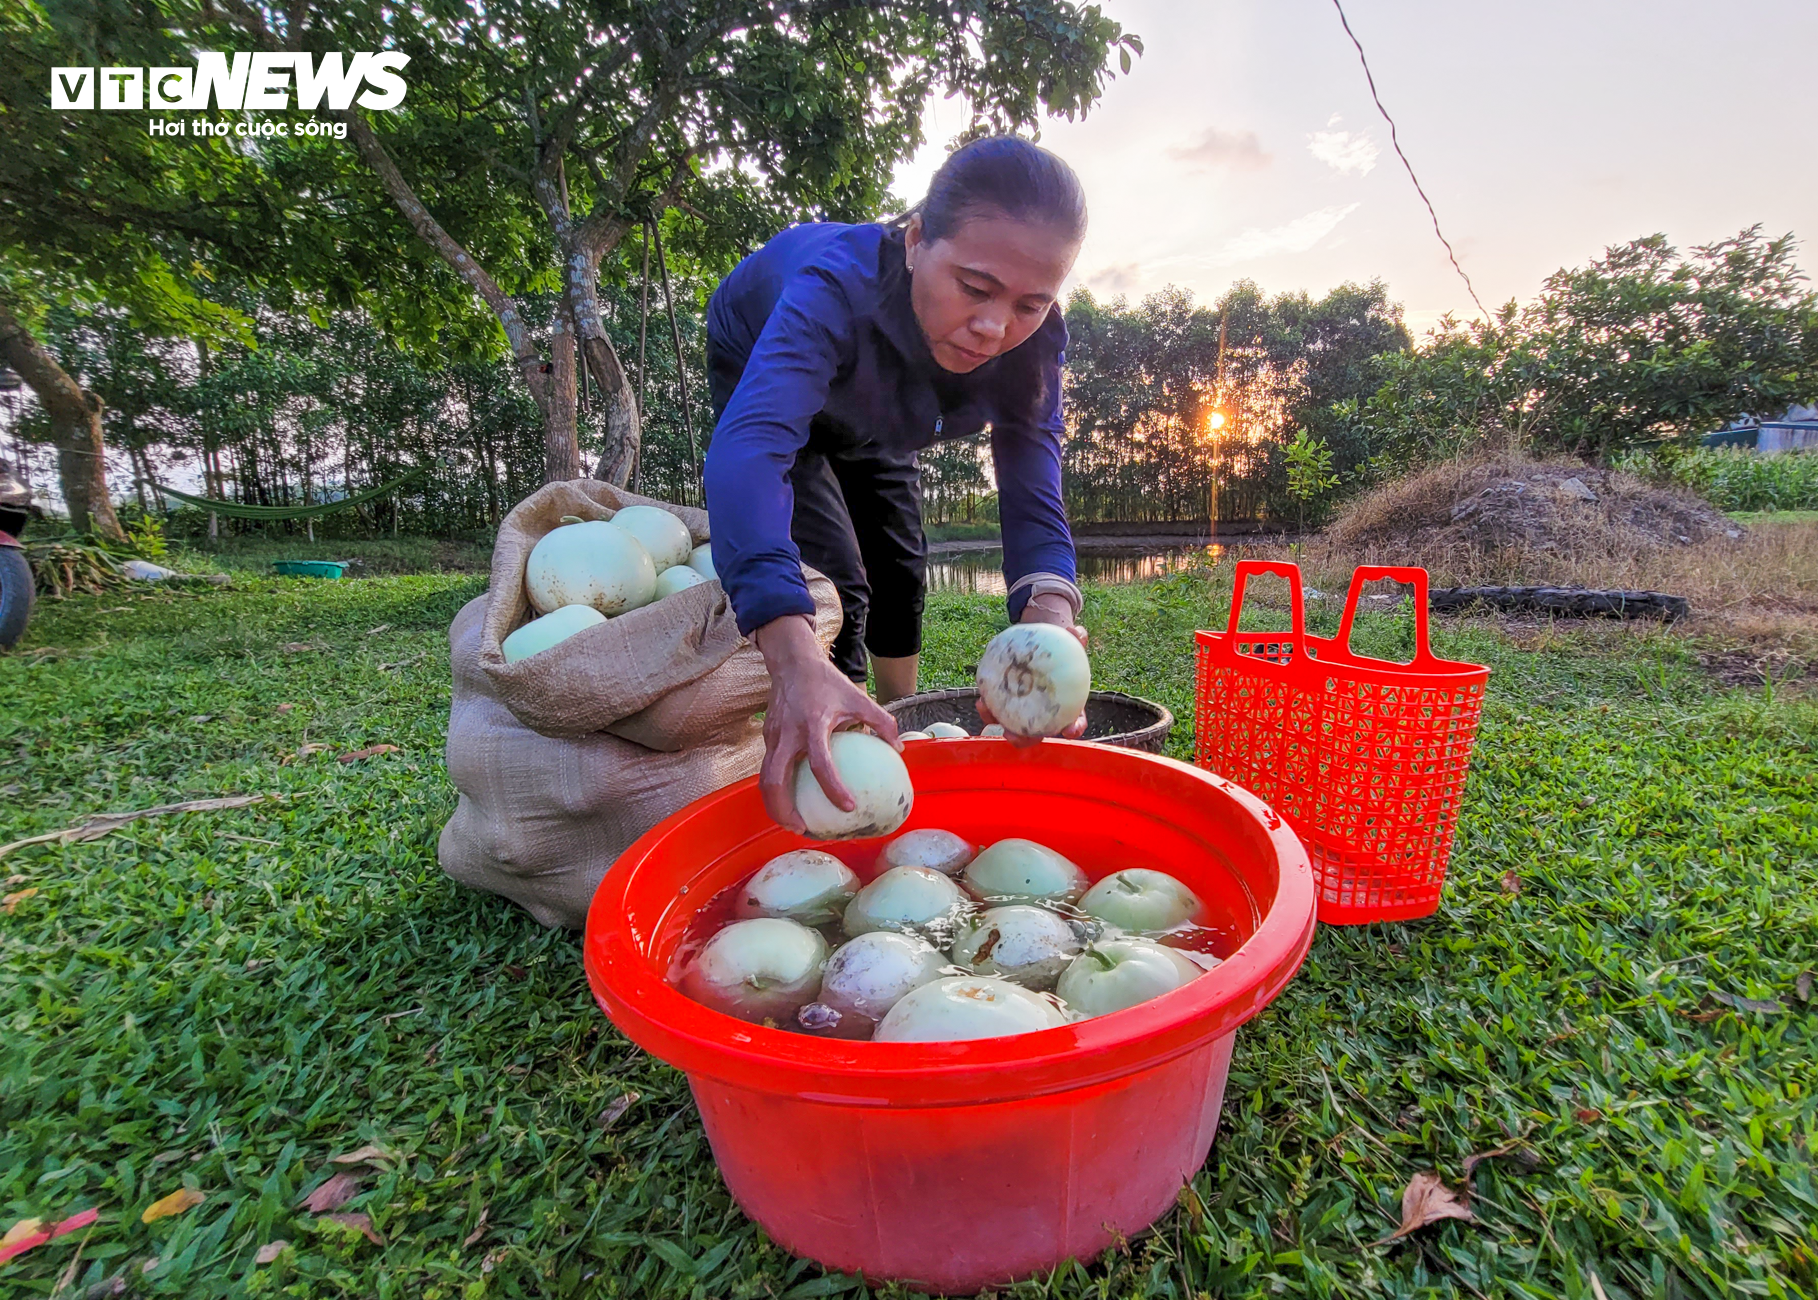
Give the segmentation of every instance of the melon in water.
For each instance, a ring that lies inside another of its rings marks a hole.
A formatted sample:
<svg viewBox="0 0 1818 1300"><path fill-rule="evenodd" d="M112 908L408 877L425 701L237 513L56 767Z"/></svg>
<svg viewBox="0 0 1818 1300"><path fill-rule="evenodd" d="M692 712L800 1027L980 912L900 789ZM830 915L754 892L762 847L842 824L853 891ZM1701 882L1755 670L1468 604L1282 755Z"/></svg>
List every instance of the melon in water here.
<svg viewBox="0 0 1818 1300"><path fill-rule="evenodd" d="M889 866L916 866L935 870L949 876L956 876L972 861L976 853L974 846L959 835L943 829L925 828L907 832L890 841L883 851L882 860Z"/></svg>
<svg viewBox="0 0 1818 1300"><path fill-rule="evenodd" d="M826 840L871 837L894 832L907 819L913 804L913 790L903 759L891 745L876 736L857 731L835 732L830 741L833 763L840 778L855 800L855 809L849 813L836 807L823 791L805 757L799 761L792 780L795 804L811 838Z"/></svg>
<svg viewBox="0 0 1818 1300"><path fill-rule="evenodd" d="M1066 1014L1049 998L1001 979L982 976L947 977L912 990L895 1003L876 1028L874 1041L925 1042L972 1040L1006 1036L1059 1027L1067 1023Z"/></svg>
<svg viewBox="0 0 1818 1300"><path fill-rule="evenodd" d="M733 912L741 919L757 917L783 917L807 926L819 926L838 920L861 886L855 873L833 855L818 850L802 849L788 852L771 859L740 888Z"/></svg>
<svg viewBox="0 0 1818 1300"><path fill-rule="evenodd" d="M823 1026L842 1038L868 1038L878 1022L907 992L940 978L946 960L939 950L919 936L887 931L873 931L858 936L835 950L825 967L817 1002L838 1017Z"/></svg>
<svg viewBox="0 0 1818 1300"><path fill-rule="evenodd" d="M1177 950L1138 936L1118 936L1097 941L1072 961L1059 978L1056 991L1071 1010L1088 1017L1103 1015L1137 1005L1182 986L1204 973L1201 967Z"/></svg>
<svg viewBox="0 0 1818 1300"><path fill-rule="evenodd" d="M1051 623L1026 623L1013 626L992 639L981 658L975 679L984 707L1011 734L1028 737L1056 737L1080 716L1090 692L1090 666L1084 647L1072 632Z"/></svg>
<svg viewBox="0 0 1818 1300"><path fill-rule="evenodd" d="M525 589L531 604L542 615L568 605L586 605L609 617L646 605L655 597L656 567L641 543L628 532L601 521L582 521L572 516L545 536L534 546L526 564Z"/></svg>
<svg viewBox="0 0 1818 1300"><path fill-rule="evenodd" d="M895 867L882 873L858 892L844 913L843 922L847 934L854 937L876 930L916 931L947 926L966 906L965 896L956 884L941 873L918 867Z"/></svg>
<svg viewBox="0 0 1818 1300"><path fill-rule="evenodd" d="M965 870L965 884L974 896L986 902L1071 904L1087 890L1087 876L1077 865L1053 850L1026 839L1002 839L983 850Z"/></svg>
<svg viewBox="0 0 1818 1300"><path fill-rule="evenodd" d="M646 505L633 505L619 510L609 522L633 536L643 545L659 572L686 563L693 548L693 543L687 527L677 516L659 507Z"/></svg>
<svg viewBox="0 0 1818 1300"><path fill-rule="evenodd" d="M1025 905L993 907L967 920L950 950L955 963L985 975L995 975L1036 991L1049 990L1082 947L1070 924L1047 908Z"/></svg>
<svg viewBox="0 0 1818 1300"><path fill-rule="evenodd" d="M684 993L705 1005L748 1022L785 1024L817 993L828 945L818 932L784 918L759 918L734 922L715 933L687 965L680 983Z"/></svg>
<svg viewBox="0 0 1818 1300"><path fill-rule="evenodd" d="M567 605L532 620L506 636L502 643L502 652L507 663L514 663L542 652L587 628L607 621L604 615L590 605Z"/></svg>
<svg viewBox="0 0 1818 1300"><path fill-rule="evenodd" d="M686 561L687 565L693 568L706 579L717 579L718 575L713 562L710 543L703 543L692 549Z"/></svg>
<svg viewBox="0 0 1818 1300"><path fill-rule="evenodd" d="M685 564L670 567L659 574L656 581L655 594L658 599L678 593L696 585L700 585L708 581L697 570Z"/></svg>
<svg viewBox="0 0 1818 1300"><path fill-rule="evenodd" d="M1134 931L1166 931L1198 919L1204 910L1201 900L1179 880L1163 872L1133 867L1107 876L1089 889L1079 902L1080 910L1123 929Z"/></svg>

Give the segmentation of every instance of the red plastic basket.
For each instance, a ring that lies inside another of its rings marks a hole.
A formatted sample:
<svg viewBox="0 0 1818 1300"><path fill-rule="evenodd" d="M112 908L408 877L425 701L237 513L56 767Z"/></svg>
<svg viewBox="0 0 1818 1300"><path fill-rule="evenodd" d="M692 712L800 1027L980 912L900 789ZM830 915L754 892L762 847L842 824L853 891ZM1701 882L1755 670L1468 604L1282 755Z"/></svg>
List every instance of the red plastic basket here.
<svg viewBox="0 0 1818 1300"><path fill-rule="evenodd" d="M1197 763L1256 793L1276 808L1299 833L1308 850L1319 885L1318 917L1325 924L1354 924L1429 916L1438 906L1489 671L1485 666L1435 657L1429 646L1427 573L1416 567L1360 566L1354 573L1337 636L1327 639L1306 633L1300 572L1293 563L1239 562L1226 631L1197 633ZM1348 643L1364 583L1386 578L1413 585L1417 649L1406 664L1356 654ZM1291 586L1291 632L1239 632L1238 625L1248 578L1264 573L1282 576Z"/></svg>

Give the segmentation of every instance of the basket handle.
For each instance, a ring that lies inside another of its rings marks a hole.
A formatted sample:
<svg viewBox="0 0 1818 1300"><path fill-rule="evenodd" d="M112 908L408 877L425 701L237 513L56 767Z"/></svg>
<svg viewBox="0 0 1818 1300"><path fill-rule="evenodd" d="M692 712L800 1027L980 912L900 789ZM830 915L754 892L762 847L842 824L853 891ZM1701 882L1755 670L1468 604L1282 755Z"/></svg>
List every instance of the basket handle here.
<svg viewBox="0 0 1818 1300"><path fill-rule="evenodd" d="M1304 602L1300 571L1297 564L1286 562L1246 560L1236 564L1233 593L1226 635L1237 633L1248 580L1252 575L1271 574L1284 578L1290 584L1292 635L1298 644L1304 636Z"/></svg>
<svg viewBox="0 0 1818 1300"><path fill-rule="evenodd" d="M1364 585L1370 581L1389 579L1414 587L1415 633L1415 650L1410 663L1429 661L1433 658L1429 642L1429 626L1428 572L1422 567L1359 565L1353 573L1340 625L1334 641L1345 653L1354 653L1350 643L1353 624Z"/></svg>

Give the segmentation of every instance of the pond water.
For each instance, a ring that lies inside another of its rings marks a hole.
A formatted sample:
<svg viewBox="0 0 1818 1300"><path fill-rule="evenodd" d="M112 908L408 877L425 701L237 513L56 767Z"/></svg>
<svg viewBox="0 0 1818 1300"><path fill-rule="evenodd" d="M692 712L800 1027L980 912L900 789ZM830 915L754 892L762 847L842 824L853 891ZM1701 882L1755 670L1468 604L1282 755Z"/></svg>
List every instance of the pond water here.
<svg viewBox="0 0 1818 1300"><path fill-rule="evenodd" d="M1159 578L1178 571L1214 564L1227 548L1217 544L1136 548L1080 549L1077 554L1079 580L1117 585ZM929 590L1002 595L1007 590L1002 571L1003 555L1001 548L981 548L930 555L927 566Z"/></svg>

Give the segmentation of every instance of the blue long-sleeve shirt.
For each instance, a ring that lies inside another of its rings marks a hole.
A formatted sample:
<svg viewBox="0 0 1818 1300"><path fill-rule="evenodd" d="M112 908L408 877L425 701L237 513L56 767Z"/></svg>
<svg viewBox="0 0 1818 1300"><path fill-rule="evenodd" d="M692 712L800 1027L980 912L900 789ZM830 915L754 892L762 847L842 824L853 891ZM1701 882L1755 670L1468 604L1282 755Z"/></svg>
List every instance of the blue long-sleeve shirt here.
<svg viewBox="0 0 1818 1300"><path fill-rule="evenodd" d="M788 474L812 426L854 449L868 444L905 452L990 430L1008 583L1042 571L1076 580L1076 561L1061 490L1062 416L1060 383L1067 329L1058 305L1025 343L962 376L945 371L935 362L911 307L901 232L884 226L814 223L786 229L740 263L716 290L708 309L708 330L715 349L743 360L743 372L715 428L704 464L714 563L745 635L782 615L814 612L790 530L794 504ZM1027 590L1013 596L1009 616L1018 618Z"/></svg>

